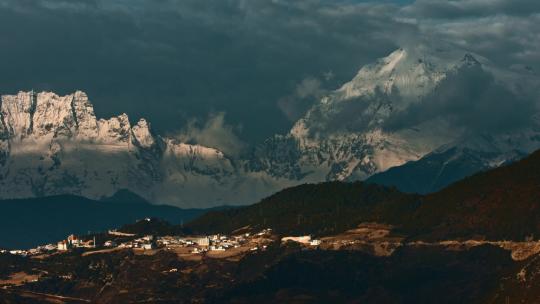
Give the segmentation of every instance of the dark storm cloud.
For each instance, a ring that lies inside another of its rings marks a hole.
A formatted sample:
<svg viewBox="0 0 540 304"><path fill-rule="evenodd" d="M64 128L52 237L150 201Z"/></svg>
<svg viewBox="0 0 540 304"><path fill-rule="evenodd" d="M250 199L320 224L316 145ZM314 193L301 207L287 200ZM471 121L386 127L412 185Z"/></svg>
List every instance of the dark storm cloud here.
<svg viewBox="0 0 540 304"><path fill-rule="evenodd" d="M482 55L500 65L508 67L522 67L535 70L540 70L540 32L535 29L540 28L540 1L532 0L455 0L449 1L427 0L418 0L413 4L402 9L400 16L419 26L421 35L435 36L441 39L453 42L469 50Z"/></svg>
<svg viewBox="0 0 540 304"><path fill-rule="evenodd" d="M386 122L386 128L392 131L413 127L423 122L444 119L454 128L458 129L462 128L471 132L477 132L481 134L494 134L530 126L534 114L538 111L536 98L532 96L519 96L495 80L493 76L479 65L475 66L465 66L450 74L439 84L435 90L421 101L411 105L405 110L394 115Z"/></svg>
<svg viewBox="0 0 540 304"><path fill-rule="evenodd" d="M387 54L399 46L426 36L448 40L489 58L498 64L519 69L540 70L540 34L535 29L540 28L539 0L471 0L451 1L419 0L412 4L402 1L373 2L346 0L120 0L0 0L0 81L2 94L33 88L67 93L80 88L88 92L100 118L127 111L133 121L142 116L148 118L160 133L192 128L192 138L212 142L212 126L242 126L241 139L250 143L258 142L273 133L286 131L293 120L301 116L322 93L335 88L352 77L361 66ZM208 126L200 120L207 119L209 113L225 113L221 116L212 115ZM199 122L199 129L193 129L193 119Z"/></svg>
<svg viewBox="0 0 540 304"><path fill-rule="evenodd" d="M540 28L540 1L532 0L456 0L447 1L426 0L419 0L399 11L401 17L418 26L421 35L434 37L454 43L466 49L486 57L497 65L531 77L537 77L540 69L540 33L534 29ZM387 123L386 128L393 130L411 127L423 121L438 118L446 119L453 127L464 128L480 132L497 132L525 126L531 122L532 117L538 110L538 90L533 88L527 93L517 95L507 88L496 82L491 74L481 69L473 70L456 74L443 81L436 91L421 102L413 105L405 111L395 116Z"/></svg>
<svg viewBox="0 0 540 304"><path fill-rule="evenodd" d="M141 116L147 117L160 132L179 129L193 117L207 117L209 112L227 112L227 118L233 125L244 124L242 136L252 142L261 140L272 133L285 131L291 124L278 105L278 101L292 94L307 77L322 78L329 70L335 74L332 80L324 83L330 89L352 77L360 66L396 48L396 34L415 31L416 26L393 20L392 15L400 8L395 5L316 0L295 1L237 0L181 0L0 0L0 81L3 93L10 93L20 89L45 89L65 93L78 89L86 90L95 104L98 116L108 116L126 111L134 120Z"/></svg>
<svg viewBox="0 0 540 304"><path fill-rule="evenodd" d="M414 4L408 7L404 8L404 11L417 16L421 16L429 18L448 19L452 19L469 17L482 17L498 15L525 16L534 14L540 12L540 1L534 0L450 0L446 1L436 0L417 0Z"/></svg>

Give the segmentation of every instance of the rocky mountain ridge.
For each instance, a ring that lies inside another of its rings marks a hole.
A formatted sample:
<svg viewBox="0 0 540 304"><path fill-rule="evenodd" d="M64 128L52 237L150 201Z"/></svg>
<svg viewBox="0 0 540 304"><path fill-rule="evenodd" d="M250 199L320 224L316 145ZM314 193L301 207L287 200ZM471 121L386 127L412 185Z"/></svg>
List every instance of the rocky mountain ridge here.
<svg viewBox="0 0 540 304"><path fill-rule="evenodd" d="M375 174L413 162L435 164L421 185L413 187L412 191L430 192L477 171L494 167L528 154L540 147L540 128L536 118L515 129L494 130L498 117L488 120L492 124L475 126L475 116L463 121L456 112L453 117L442 117L437 111L440 107L448 113L472 104L481 110L501 105L490 103L494 96L504 98L499 104L509 104L500 111L504 113L521 106L512 104L528 94L527 89L539 83L537 78L498 68L487 59L455 48L420 45L411 48L399 49L374 63L363 67L352 80L315 103L305 116L297 121L287 134L273 136L254 148L250 154L239 159L225 154L219 149L184 143L177 139L159 136L152 131L150 123L143 119L132 125L126 114L106 119L96 117L93 106L86 94L80 91L62 97L50 92L25 92L2 96L0 118L0 198L19 198L65 194L73 194L93 198L108 197L120 189L128 189L153 202L172 204L186 208L251 203L280 189L304 183L338 180L342 181L363 180ZM450 162L459 160L459 164L449 178L438 178ZM425 160L441 153L446 161L432 162ZM472 91L472 96L459 96L452 93ZM424 184L438 184L435 188L426 188ZM475 80L483 86L469 86ZM400 187L399 183L388 183L382 182Z"/></svg>
<svg viewBox="0 0 540 304"><path fill-rule="evenodd" d="M123 188L131 189L147 198L160 201L161 197L156 197L155 193L163 193L170 187L180 188L190 174L204 179L205 184L224 185L235 170L230 160L219 150L202 146L185 144L169 138L164 138L153 133L148 122L142 118L135 125L131 125L128 116L124 114L108 119L97 119L92 105L85 93L78 91L73 94L62 96L49 92L38 93L28 92L2 96L1 113L1 137L0 195L4 198L16 198L70 193L95 198L108 196Z"/></svg>

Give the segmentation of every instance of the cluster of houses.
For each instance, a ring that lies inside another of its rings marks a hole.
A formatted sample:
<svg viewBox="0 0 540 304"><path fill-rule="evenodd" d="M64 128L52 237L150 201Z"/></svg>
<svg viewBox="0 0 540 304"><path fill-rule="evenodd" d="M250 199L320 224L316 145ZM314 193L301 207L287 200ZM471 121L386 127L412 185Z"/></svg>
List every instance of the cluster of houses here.
<svg viewBox="0 0 540 304"><path fill-rule="evenodd" d="M134 239L134 240L122 243L118 245L113 241L108 241L104 243L104 246L107 247L129 248L137 248L147 250L155 249L157 247L156 244L154 236L150 235L148 235L141 238Z"/></svg>
<svg viewBox="0 0 540 304"><path fill-rule="evenodd" d="M113 238L104 242L102 247L111 248L128 248L150 250L158 248L173 249L181 247L189 248L190 252L197 254L204 253L210 251L226 251L230 249L247 246L249 250L254 251L266 249L268 242L261 242L257 240L267 239L272 237L272 229L265 229L255 234L248 233L231 236L219 234L204 236L167 236L155 237L151 235L147 235L139 238L135 238L125 242L117 243L118 237L135 237L135 235L112 230L108 232ZM58 251L62 252L75 248L97 248L95 239L84 241L75 235L71 234L64 240L59 241L56 245L50 244L27 250L0 250L0 253L7 253L26 256L53 252ZM288 236L281 239L281 243L294 242L309 246L319 246L322 242L309 236Z"/></svg>
<svg viewBox="0 0 540 304"><path fill-rule="evenodd" d="M48 245L38 246L38 247L26 250L22 250L18 249L14 250L6 250L4 249L0 250L0 254L6 254L8 253L14 255L26 256L30 256L42 254L54 251L56 250L56 246L52 244L46 244Z"/></svg>
<svg viewBox="0 0 540 304"><path fill-rule="evenodd" d="M8 250L0 250L0 254L4 254L9 253L13 255L28 256L32 256L49 253L57 251L67 251L73 248L95 248L95 239L87 241L83 241L75 235L70 235L64 240L57 242L57 244L48 244L25 250L20 249Z"/></svg>
<svg viewBox="0 0 540 304"><path fill-rule="evenodd" d="M222 235L196 236L187 237L183 236L169 236L155 237L151 235L146 236L118 244L115 241L111 240L104 242L103 246L110 248L131 248L149 250L159 248L173 249L180 247L191 247L193 253L200 253L208 251L224 251L231 248L236 248L245 243L247 239L242 236L237 236L231 237ZM120 232L108 233L118 237Z"/></svg>
<svg viewBox="0 0 540 304"><path fill-rule="evenodd" d="M231 236L220 234L205 236L195 236L191 237L175 236L164 236L157 239L158 246L164 247L167 249L172 249L180 247L186 247L191 248L191 253L200 254L200 253L225 251L243 246L251 246L250 250L255 251L260 249L264 250L268 246L261 244L261 247L253 240L271 236L271 229L265 229L254 235L247 233L239 235Z"/></svg>
<svg viewBox="0 0 540 304"><path fill-rule="evenodd" d="M267 245L260 243L254 240L268 238L272 236L272 230L269 228L261 231L255 234L247 233L239 235L230 236L226 235L218 234L206 236L188 237L180 236L169 236L159 237L156 242L159 247L163 247L169 249L173 249L176 247L192 247L191 253L202 253L210 251L226 251L233 248L249 245L251 251L263 250L267 249ZM318 246L321 244L321 240L315 239L308 235L309 236L294 236L284 237L280 240L284 243L290 241L309 246Z"/></svg>
<svg viewBox="0 0 540 304"><path fill-rule="evenodd" d="M201 253L209 251L225 251L232 248L237 248L244 244L248 241L246 236L231 236L216 234L217 235L204 236L188 237L172 236L160 237L157 244L169 249L173 249L176 247L192 247L192 253Z"/></svg>
<svg viewBox="0 0 540 304"><path fill-rule="evenodd" d="M57 250L60 251L66 251L73 248L96 248L96 243L95 238L92 240L87 241L83 241L75 235L71 234L73 235L69 235L67 239L59 241L57 244Z"/></svg>

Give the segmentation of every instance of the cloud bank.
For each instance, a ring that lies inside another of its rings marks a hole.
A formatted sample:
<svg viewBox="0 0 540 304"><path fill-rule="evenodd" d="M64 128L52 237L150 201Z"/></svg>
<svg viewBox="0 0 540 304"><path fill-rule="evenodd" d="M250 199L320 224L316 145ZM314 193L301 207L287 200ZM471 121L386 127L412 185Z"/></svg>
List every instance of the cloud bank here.
<svg viewBox="0 0 540 304"><path fill-rule="evenodd" d="M445 120L449 126L458 130L465 130L479 134L496 134L526 127L531 125L533 117L538 110L537 105L537 99L527 96L517 95L508 88L497 82L493 76L479 65L470 67L465 66L454 73L449 74L436 88L432 93L425 97L420 102L412 104L403 111L392 115L386 123L384 127L390 131L394 131L413 127L423 122L441 119Z"/></svg>
<svg viewBox="0 0 540 304"><path fill-rule="evenodd" d="M135 122L140 116L149 119L158 132L174 132L191 123L193 117L204 120L210 112L226 112L231 125L243 125L242 140L252 144L260 142L271 134L285 132L323 92L334 89L351 78L361 66L387 54L401 45L430 37L447 40L486 57L500 65L534 73L540 70L540 31L540 2L535 0L419 0L404 5L402 1L308 0L68 0L0 0L0 81L3 93L12 93L22 89L50 90L65 93L79 89L87 91L95 104L98 116L104 117L127 111ZM201 135L192 138L200 140L207 137Z"/></svg>

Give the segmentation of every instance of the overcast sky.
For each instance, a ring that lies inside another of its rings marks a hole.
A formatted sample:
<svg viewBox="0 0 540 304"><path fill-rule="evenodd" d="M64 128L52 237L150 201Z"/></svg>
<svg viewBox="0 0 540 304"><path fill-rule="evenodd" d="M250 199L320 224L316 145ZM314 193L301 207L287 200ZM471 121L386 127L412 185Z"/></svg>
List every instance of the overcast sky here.
<svg viewBox="0 0 540 304"><path fill-rule="evenodd" d="M19 90L50 90L62 94L79 89L88 93L100 118L127 112L134 123L139 117L146 117L158 132L173 134L181 132L186 139L212 145L212 139L236 135L234 147L260 142L272 134L286 132L309 105L321 95L353 77L361 66L387 54L405 43L432 36L453 42L482 55L503 66L514 67L526 65L538 71L540 64L540 0L422 0L414 1L291 0L0 0L0 90L2 94L15 93Z"/></svg>

